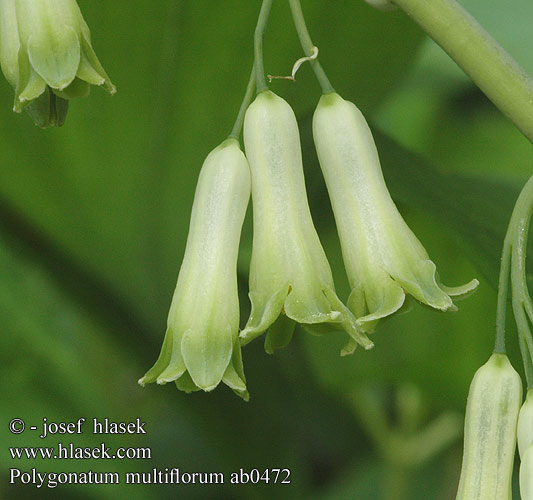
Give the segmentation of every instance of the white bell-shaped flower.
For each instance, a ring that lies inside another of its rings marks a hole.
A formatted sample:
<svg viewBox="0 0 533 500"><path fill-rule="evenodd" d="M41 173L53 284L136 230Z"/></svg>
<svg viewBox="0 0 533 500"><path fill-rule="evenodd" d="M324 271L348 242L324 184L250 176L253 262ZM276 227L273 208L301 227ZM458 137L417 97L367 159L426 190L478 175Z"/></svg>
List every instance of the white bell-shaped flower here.
<svg viewBox="0 0 533 500"><path fill-rule="evenodd" d="M442 311L453 310L454 306L451 297L465 294L471 291L479 284L476 279L463 286L454 288L446 287L439 282L435 264L431 261L425 249L404 221L393 201L386 187L373 137L365 119L353 103L344 100L336 93L322 95L313 119L313 133L316 149L331 201L339 234L345 266L352 291L347 304L365 331L373 332L379 319L391 315L403 305L406 292L423 303Z"/></svg>
<svg viewBox="0 0 533 500"><path fill-rule="evenodd" d="M210 153L203 164L196 189L187 244L169 314L166 334L159 358L151 369L138 381L142 385L156 381L160 384L175 381L178 388L187 392L198 390L211 391L222 381L244 399L248 399L238 337L239 325L239 308L236 267L241 230L250 195L250 177L248 163L236 140L228 139Z"/></svg>

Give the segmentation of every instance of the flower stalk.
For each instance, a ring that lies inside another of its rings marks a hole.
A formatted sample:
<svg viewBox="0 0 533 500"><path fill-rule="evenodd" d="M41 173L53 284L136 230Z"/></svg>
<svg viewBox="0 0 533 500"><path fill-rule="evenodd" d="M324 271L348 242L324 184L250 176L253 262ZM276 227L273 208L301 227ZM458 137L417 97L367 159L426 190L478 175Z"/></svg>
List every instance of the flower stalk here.
<svg viewBox="0 0 533 500"><path fill-rule="evenodd" d="M259 93L268 89L268 86L266 82L263 59L263 47L264 35L268 22L273 0L263 0L259 16L254 35L254 57L256 85L256 92Z"/></svg>
<svg viewBox="0 0 533 500"><path fill-rule="evenodd" d="M512 301L513 312L517 326L519 343L523 360L528 388L533 388L533 337L530 327L530 322L533 322L533 306L527 285L526 266L526 259L529 223L533 212L533 175L521 191L513 210L504 242L500 272L496 325L496 336L494 352L505 352L505 321L506 307L509 284L509 277L511 281Z"/></svg>
<svg viewBox="0 0 533 500"><path fill-rule="evenodd" d="M521 462L519 473L519 483L522 500L533 500L533 337L530 326L533 321L533 306L527 285L526 264L526 256L528 237L528 231L533 210L533 175L520 193L512 215L508 231L511 235L511 258L512 305L518 331L519 343L523 360L528 388L526 399L520 411L518 422L518 445Z"/></svg>
<svg viewBox="0 0 533 500"><path fill-rule="evenodd" d="M315 46L312 41L307 27L301 6L300 0L289 0L292 15L297 33L304 53L309 59L312 68L324 94L335 92L335 91L320 63L316 57L312 57L315 51Z"/></svg>
<svg viewBox="0 0 533 500"><path fill-rule="evenodd" d="M244 120L245 113L253 98L256 83L255 78L255 63L254 61L249 79L245 93L236 119L231 132L228 138L232 138L238 140L239 142Z"/></svg>
<svg viewBox="0 0 533 500"><path fill-rule="evenodd" d="M526 259L528 236L528 230L533 210L533 175L526 184L520 194L512 214L509 229L511 236L511 268L512 302L515 319L517 326L520 345L528 387L533 389L533 337L530 327L530 322L533 322L533 307L527 286L526 265Z"/></svg>

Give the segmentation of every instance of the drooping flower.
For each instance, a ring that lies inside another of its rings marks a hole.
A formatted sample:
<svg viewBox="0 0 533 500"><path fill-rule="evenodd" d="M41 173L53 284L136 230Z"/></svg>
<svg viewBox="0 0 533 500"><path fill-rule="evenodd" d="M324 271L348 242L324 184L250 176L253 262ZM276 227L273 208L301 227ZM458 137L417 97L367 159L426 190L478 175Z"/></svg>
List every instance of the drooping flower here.
<svg viewBox="0 0 533 500"><path fill-rule="evenodd" d="M355 105L343 99L335 92L321 97L313 119L313 135L320 163L326 182L335 217L340 239L345 266L352 291L347 304L365 331L372 332L376 327L378 320L394 313L404 304L405 294L409 293L420 302L442 311L453 310L454 306L451 297L463 295L473 290L479 283L475 279L465 285L453 288L442 285L439 281L435 265L430 259L425 249L404 221L388 192L382 173L377 152L372 135L365 119Z"/></svg>
<svg viewBox="0 0 533 500"><path fill-rule="evenodd" d="M254 226L253 245L250 273L250 298L252 306L251 316L240 336L245 344L268 330L265 346L267 352L272 352L274 348L282 347L290 341L295 322L312 327L316 331L325 326L330 330L343 329L351 336L350 340L343 350L343 354L352 353L358 343L368 348L373 344L358 328L354 317L336 295L330 267L312 221L307 199L302 164L300 141L296 119L289 104L269 90L260 93L248 109L245 117L244 132L245 148L251 171Z"/></svg>
<svg viewBox="0 0 533 500"><path fill-rule="evenodd" d="M0 63L4 74L15 90L14 111L20 112L29 105L29 112L39 126L61 125L66 115L67 101L72 98L89 95L90 85L102 86L109 92L114 94L115 88L99 61L91 45L90 31L75 0L0 0Z"/></svg>
<svg viewBox="0 0 533 500"><path fill-rule="evenodd" d="M211 391L222 381L244 399L248 399L238 337L239 323L239 308L236 269L240 234L250 195L250 175L247 161L236 140L228 139L210 153L203 164L196 189L185 253L168 317L167 330L159 358L151 369L138 381L142 385L156 381L159 385L174 381L179 389L188 392L198 390Z"/></svg>
<svg viewBox="0 0 533 500"><path fill-rule="evenodd" d="M505 354L495 353L489 359L475 374L470 387L467 404L465 422L463 462L456 500L512 500L511 487L512 473L516 444L518 415L522 398L522 385L520 377L514 369Z"/></svg>

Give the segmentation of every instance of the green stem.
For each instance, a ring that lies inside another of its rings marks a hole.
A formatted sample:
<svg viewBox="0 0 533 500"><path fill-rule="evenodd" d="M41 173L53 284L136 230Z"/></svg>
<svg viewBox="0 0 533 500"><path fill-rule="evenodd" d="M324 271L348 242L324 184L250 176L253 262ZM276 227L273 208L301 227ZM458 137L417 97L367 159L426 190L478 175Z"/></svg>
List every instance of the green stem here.
<svg viewBox="0 0 533 500"><path fill-rule="evenodd" d="M513 121L517 128L533 143L533 80L519 65L483 28L469 13L454 0L393 0L400 7L432 37L465 72L473 81L500 110Z"/></svg>
<svg viewBox="0 0 533 500"><path fill-rule="evenodd" d="M533 175L521 192L514 208L510 225L513 229L513 236L511 264L512 298L513 310L518 331L520 345L528 386L532 388L533 380L533 339L528 320L528 315L531 310L531 300L527 286L526 259L528 236L528 231L533 210Z"/></svg>
<svg viewBox="0 0 533 500"><path fill-rule="evenodd" d="M530 341L528 346L528 337L525 332L527 331L530 333L528 322L523 309L518 307L514 312L518 330L519 345L524 367L528 389L533 387L533 365L531 353L532 346ZM531 339L531 334L529 336Z"/></svg>
<svg viewBox="0 0 533 500"><path fill-rule="evenodd" d="M243 99L236 119L231 132L228 138L233 138L239 140L243 125L245 113L252 100L255 88L255 60L254 63L247 86L245 94Z"/></svg>
<svg viewBox="0 0 533 500"><path fill-rule="evenodd" d="M256 92L259 93L268 90L265 76L263 60L263 44L264 34L268 21L273 0L263 0L258 20L255 31L254 38L255 71L256 83Z"/></svg>
<svg viewBox="0 0 533 500"><path fill-rule="evenodd" d="M303 50L306 57L312 56L314 52L314 45L309 34L302 11L300 0L289 0L291 10L296 30ZM322 67L317 59L311 59L310 63L317 79L322 89L323 94L333 93L335 91Z"/></svg>
<svg viewBox="0 0 533 500"><path fill-rule="evenodd" d="M500 267L497 304L496 321L496 330L494 352L505 354L505 330L506 310L510 276L511 254L512 226L510 222L504 241Z"/></svg>

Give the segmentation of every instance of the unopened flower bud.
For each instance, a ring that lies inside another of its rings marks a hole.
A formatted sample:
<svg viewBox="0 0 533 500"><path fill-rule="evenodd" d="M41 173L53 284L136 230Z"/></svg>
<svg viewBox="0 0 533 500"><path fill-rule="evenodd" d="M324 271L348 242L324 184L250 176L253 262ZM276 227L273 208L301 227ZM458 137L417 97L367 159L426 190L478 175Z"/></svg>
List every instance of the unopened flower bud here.
<svg viewBox="0 0 533 500"><path fill-rule="evenodd" d="M519 376L510 363L505 354L495 353L489 359L475 374L469 390L465 421L463 461L458 491L456 500L512 500L511 487L512 472L516 445L516 432L518 415L522 398L522 384Z"/></svg>

